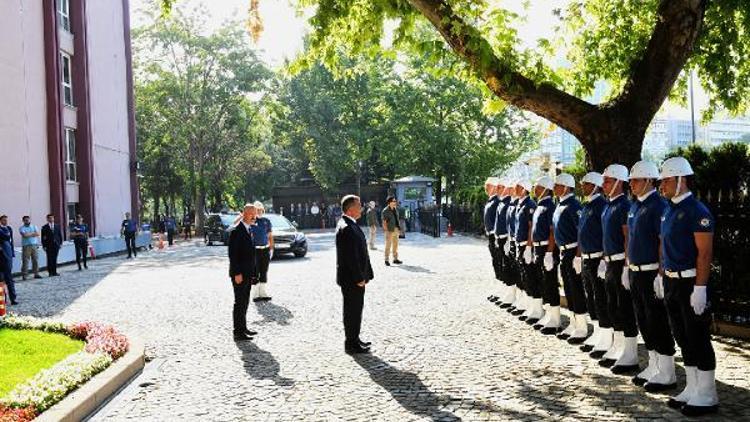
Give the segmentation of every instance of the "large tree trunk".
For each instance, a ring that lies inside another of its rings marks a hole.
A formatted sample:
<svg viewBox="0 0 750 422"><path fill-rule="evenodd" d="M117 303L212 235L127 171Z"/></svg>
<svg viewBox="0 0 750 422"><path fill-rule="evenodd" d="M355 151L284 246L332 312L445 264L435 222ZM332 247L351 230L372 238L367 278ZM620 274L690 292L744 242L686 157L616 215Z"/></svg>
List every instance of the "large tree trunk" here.
<svg viewBox="0 0 750 422"><path fill-rule="evenodd" d="M203 229L205 217L205 196L201 185L198 183L195 188L195 197L193 202L195 205L195 228L196 236L203 236Z"/></svg>

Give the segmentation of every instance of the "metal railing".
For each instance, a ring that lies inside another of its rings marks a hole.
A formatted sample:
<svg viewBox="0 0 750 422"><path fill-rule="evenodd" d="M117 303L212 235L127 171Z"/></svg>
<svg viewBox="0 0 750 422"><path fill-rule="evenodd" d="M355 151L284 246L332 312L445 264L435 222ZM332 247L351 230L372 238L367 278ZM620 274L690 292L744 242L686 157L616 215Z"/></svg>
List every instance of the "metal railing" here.
<svg viewBox="0 0 750 422"><path fill-rule="evenodd" d="M440 210L436 208L437 209L423 210L419 210L418 214L419 222L420 232L437 238L440 237Z"/></svg>

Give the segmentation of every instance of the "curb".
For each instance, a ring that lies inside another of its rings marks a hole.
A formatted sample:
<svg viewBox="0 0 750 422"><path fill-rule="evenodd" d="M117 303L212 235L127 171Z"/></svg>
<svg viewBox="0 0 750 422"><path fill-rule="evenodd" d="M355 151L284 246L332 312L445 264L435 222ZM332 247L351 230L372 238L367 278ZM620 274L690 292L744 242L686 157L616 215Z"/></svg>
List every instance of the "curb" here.
<svg viewBox="0 0 750 422"><path fill-rule="evenodd" d="M129 351L123 356L103 371L95 376L78 389L72 392L61 401L41 414L35 421L81 421L92 414L103 405L115 394L143 370L145 363L145 348L144 343L138 340L131 340Z"/></svg>

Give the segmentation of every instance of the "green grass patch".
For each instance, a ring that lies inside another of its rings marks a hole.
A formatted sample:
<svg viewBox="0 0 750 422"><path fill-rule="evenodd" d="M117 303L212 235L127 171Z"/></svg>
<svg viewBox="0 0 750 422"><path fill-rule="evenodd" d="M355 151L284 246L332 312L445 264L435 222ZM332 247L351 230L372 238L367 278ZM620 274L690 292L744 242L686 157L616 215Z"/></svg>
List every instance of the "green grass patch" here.
<svg viewBox="0 0 750 422"><path fill-rule="evenodd" d="M41 370L51 367L71 354L81 351L85 342L76 340L62 334L48 333L35 330L17 330L5 328L0 328L0 397L4 396L16 386L32 377Z"/></svg>

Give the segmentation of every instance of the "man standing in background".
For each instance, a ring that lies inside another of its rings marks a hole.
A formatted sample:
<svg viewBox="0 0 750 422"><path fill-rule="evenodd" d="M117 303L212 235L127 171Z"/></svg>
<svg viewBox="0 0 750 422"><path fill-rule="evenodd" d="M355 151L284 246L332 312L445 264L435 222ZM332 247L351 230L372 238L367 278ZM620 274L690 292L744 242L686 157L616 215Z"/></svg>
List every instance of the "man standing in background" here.
<svg viewBox="0 0 750 422"><path fill-rule="evenodd" d="M7 287L9 297L12 305L17 305L15 287L12 277L12 272L14 253L14 248L12 228L7 225L8 219L7 215L2 215L0 218L0 259L2 259L4 264L3 266L4 280Z"/></svg>
<svg viewBox="0 0 750 422"><path fill-rule="evenodd" d="M19 228L19 232L22 238L22 279L26 281L28 266L28 262L31 261L35 279L42 279L38 272L39 268L38 263L38 250L40 233L38 227L31 224L29 216L23 216L22 219L23 225Z"/></svg>
<svg viewBox="0 0 750 422"><path fill-rule="evenodd" d="M390 267L389 257L392 253L394 264L400 264L403 262L398 259L398 246L400 231L400 225L397 207L398 203L395 197L391 196L386 199L386 206L382 212L382 222L385 238L385 265Z"/></svg>
<svg viewBox="0 0 750 422"><path fill-rule="evenodd" d="M378 225L377 213L375 209L375 202L371 200L368 204L368 210L366 216L366 220L369 230L369 248L372 250L376 250L375 242L377 233L377 223Z"/></svg>
<svg viewBox="0 0 750 422"><path fill-rule="evenodd" d="M122 223L121 228L121 235L124 237L128 254L127 259L137 256L137 250L135 240L137 232L137 223L131 217L130 212L125 212L125 218Z"/></svg>
<svg viewBox="0 0 750 422"><path fill-rule="evenodd" d="M47 255L47 268L50 276L60 276L57 272L57 259L59 251L63 242L61 227L55 223L53 214L47 214L47 223L42 227L41 236L42 245Z"/></svg>

